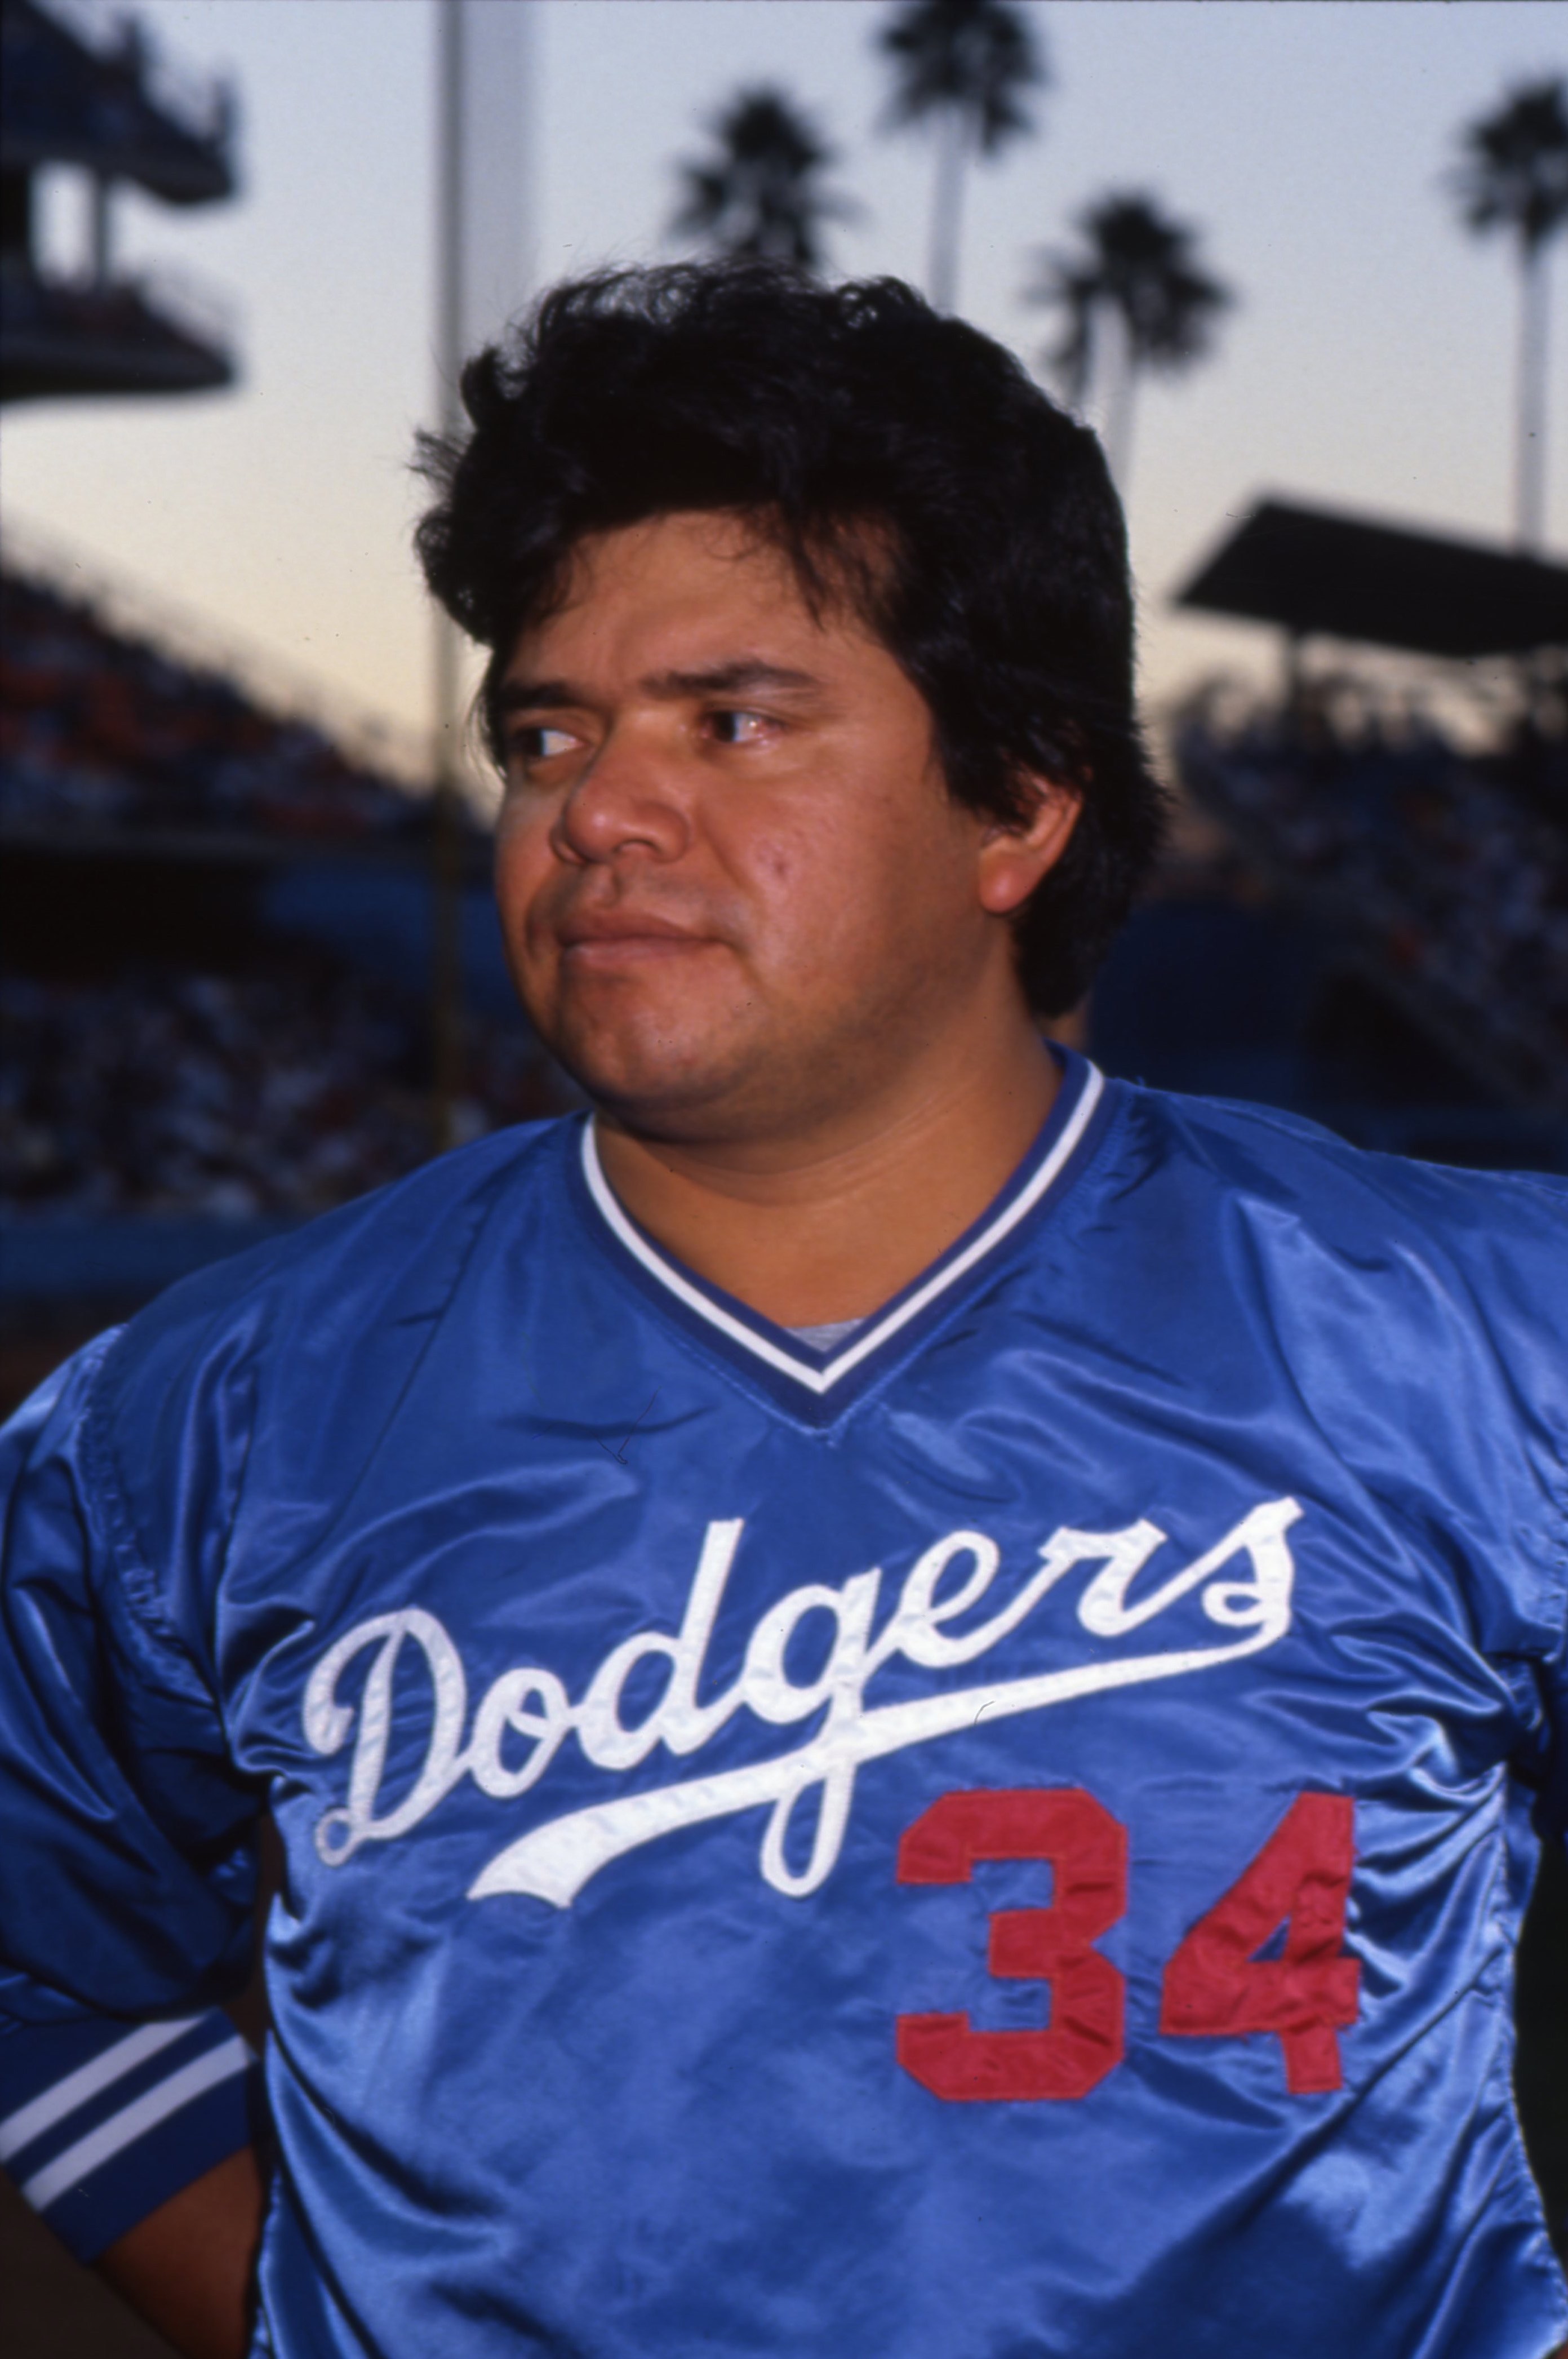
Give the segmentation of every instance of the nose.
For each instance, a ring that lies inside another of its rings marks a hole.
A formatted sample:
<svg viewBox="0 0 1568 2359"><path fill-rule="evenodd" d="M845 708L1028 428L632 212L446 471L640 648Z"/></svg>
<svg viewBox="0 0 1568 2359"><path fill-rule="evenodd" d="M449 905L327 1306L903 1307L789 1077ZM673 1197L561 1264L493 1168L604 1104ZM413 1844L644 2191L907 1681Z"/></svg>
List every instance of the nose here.
<svg viewBox="0 0 1568 2359"><path fill-rule="evenodd" d="M601 864L638 851L661 863L677 858L690 841L690 823L685 804L660 749L639 740L637 733L617 727L604 739L562 800L551 830L552 849L568 864Z"/></svg>

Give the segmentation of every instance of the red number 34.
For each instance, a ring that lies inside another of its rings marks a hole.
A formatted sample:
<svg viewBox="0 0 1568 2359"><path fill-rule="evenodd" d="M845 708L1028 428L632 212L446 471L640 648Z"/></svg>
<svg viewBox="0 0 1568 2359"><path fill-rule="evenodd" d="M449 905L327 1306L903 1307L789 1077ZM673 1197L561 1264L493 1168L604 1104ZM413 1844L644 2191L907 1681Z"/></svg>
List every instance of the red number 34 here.
<svg viewBox="0 0 1568 2359"><path fill-rule="evenodd" d="M897 1862L901 1884L947 1885L968 1882L976 1861L1043 1860L1054 1868L1052 1905L991 1914L989 1962L993 1976L1044 1980L1052 1992L1049 2027L1033 2030L977 2031L966 2013L903 2015L897 2019L897 2059L914 2078L939 2097L955 2101L1081 2098L1107 2076L1124 2054L1124 1976L1093 1945L1126 1912L1127 1830L1089 1793L1076 1788L953 1792L935 1801L903 1835ZM1331 2092L1342 2083L1337 2032L1357 2018L1360 1965L1341 1951L1354 1856L1354 1804L1347 1797L1302 1794L1234 1885L1184 1936L1163 1974L1160 2030L1168 2035L1275 2034L1282 2044L1287 2088L1296 2095ZM1255 1954L1281 1924L1286 1928L1281 1955L1265 1961Z"/></svg>

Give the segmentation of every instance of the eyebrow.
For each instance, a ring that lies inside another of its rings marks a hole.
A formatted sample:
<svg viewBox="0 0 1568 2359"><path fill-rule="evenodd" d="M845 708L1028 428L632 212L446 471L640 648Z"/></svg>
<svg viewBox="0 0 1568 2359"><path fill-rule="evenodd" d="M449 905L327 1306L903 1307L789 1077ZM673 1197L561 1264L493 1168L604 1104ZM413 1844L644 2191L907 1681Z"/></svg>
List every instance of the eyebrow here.
<svg viewBox="0 0 1568 2359"><path fill-rule="evenodd" d="M757 690L793 692L819 690L822 684L814 675L754 658L743 657L708 667L693 669L671 669L646 676L637 684L641 692L659 701L739 694ZM593 698L584 688L567 679L506 680L498 691L497 705L502 714L510 715L591 704Z"/></svg>

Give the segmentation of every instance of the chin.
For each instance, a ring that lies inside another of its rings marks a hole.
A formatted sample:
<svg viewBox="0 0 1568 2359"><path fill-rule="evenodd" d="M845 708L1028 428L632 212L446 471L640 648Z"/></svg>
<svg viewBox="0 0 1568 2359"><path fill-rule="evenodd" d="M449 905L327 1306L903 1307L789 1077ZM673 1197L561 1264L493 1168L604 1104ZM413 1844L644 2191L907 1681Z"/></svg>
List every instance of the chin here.
<svg viewBox="0 0 1568 2359"><path fill-rule="evenodd" d="M593 1103L633 1133L678 1142L773 1136L781 1126L807 1127L866 1087L868 1049L878 1029L859 1015L849 1039L835 1022L805 1023L798 1006L764 1004L762 995L674 988L674 977L641 978L634 992L620 979L535 994L522 991L524 1006L542 1041ZM880 1049L871 1060L871 1074L884 1061Z"/></svg>
<svg viewBox="0 0 1568 2359"><path fill-rule="evenodd" d="M756 1038L756 1008L739 993L714 993L709 976L701 989L682 971L633 975L549 979L555 988L537 995L524 992L524 1007L545 1044L591 1100L639 1127L655 1116L707 1107L733 1091L765 1056L764 1044Z"/></svg>
<svg viewBox="0 0 1568 2359"><path fill-rule="evenodd" d="M590 1100L634 1129L676 1136L706 1126L703 1118L717 1107L745 1094L760 1063L757 1049L676 1036L654 1027L609 1027L568 1023L554 1037L542 1033L550 1050Z"/></svg>

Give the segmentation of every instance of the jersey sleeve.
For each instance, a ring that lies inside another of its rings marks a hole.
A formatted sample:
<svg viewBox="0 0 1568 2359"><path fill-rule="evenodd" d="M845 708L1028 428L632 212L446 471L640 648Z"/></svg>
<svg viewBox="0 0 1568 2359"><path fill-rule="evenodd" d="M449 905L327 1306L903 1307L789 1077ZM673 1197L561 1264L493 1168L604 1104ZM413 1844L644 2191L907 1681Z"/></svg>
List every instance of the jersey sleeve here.
<svg viewBox="0 0 1568 2359"><path fill-rule="evenodd" d="M261 2076L256 2059L218 2008L139 2025L84 2013L13 1978L0 1981L0 2162L21 2193L80 2260L90 2262L185 2187L252 2141L260 2118Z"/></svg>
<svg viewBox="0 0 1568 2359"><path fill-rule="evenodd" d="M185 2017L233 1995L243 1981L252 1946L258 1795L232 1767L189 1568L189 1543L166 1534L155 1569L127 1516L96 1397L116 1346L113 1334L86 1348L24 1406L0 1435L0 1967L92 2013L141 2021ZM183 1413L166 1431L156 1479L181 1492L185 1530L211 1529L222 1512L215 1451L200 1445L199 1421Z"/></svg>
<svg viewBox="0 0 1568 2359"><path fill-rule="evenodd" d="M1538 1784L1539 1799L1535 1814L1539 1830L1545 1841L1554 1840L1568 1849L1568 1630L1565 1626L1563 1644L1554 1659L1544 1665L1541 1682L1544 1698L1539 1775L1530 1782Z"/></svg>
<svg viewBox="0 0 1568 2359"><path fill-rule="evenodd" d="M1482 1646L1514 1692L1523 1735L1512 1767L1531 1795L1536 1830L1546 1842L1568 1843L1568 1181L1543 1175L1441 1175L1473 1196L1466 1248L1454 1288L1470 1294L1476 1341L1468 1364L1486 1373L1486 1383L1465 1385L1466 1363L1456 1361L1445 1470L1454 1497L1464 1498L1466 1464L1487 1469L1494 1485L1487 1512L1475 1512L1470 1526Z"/></svg>

